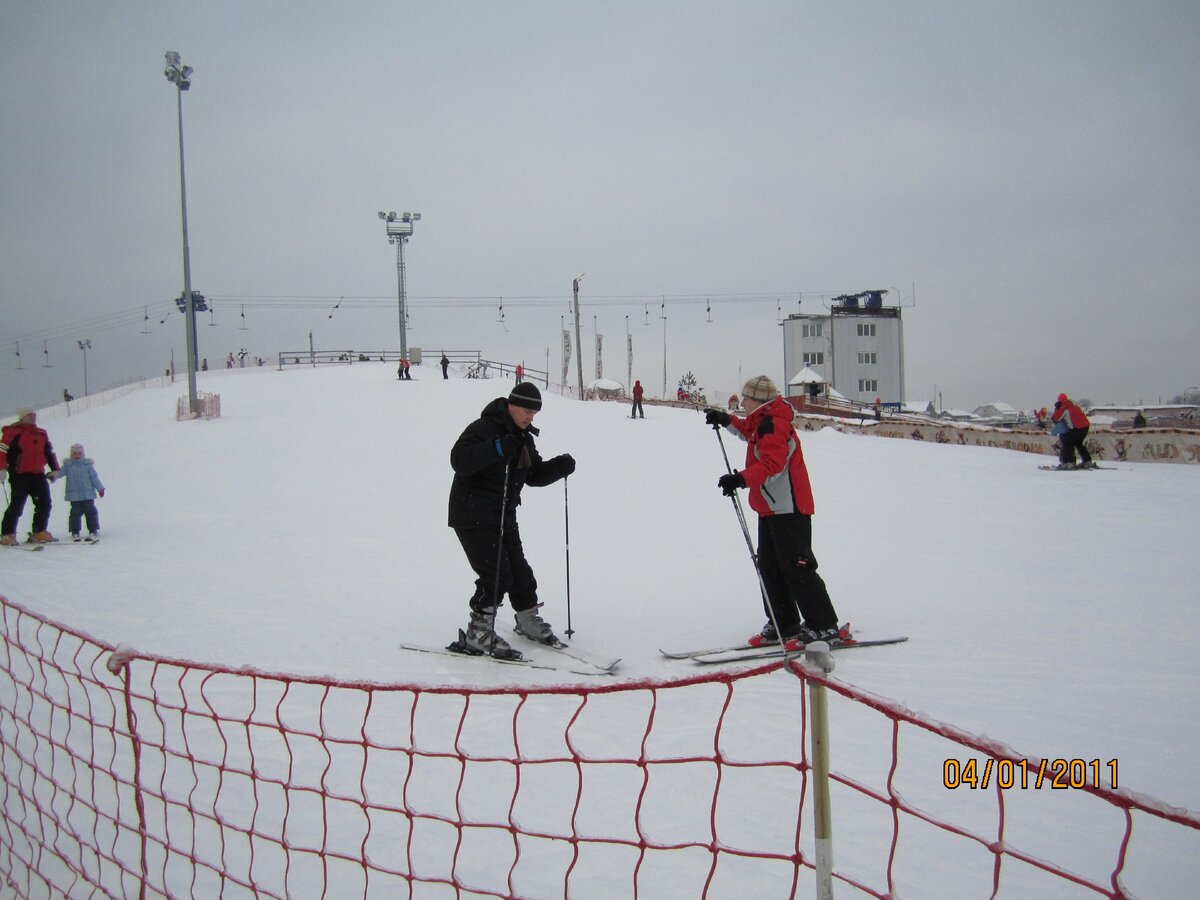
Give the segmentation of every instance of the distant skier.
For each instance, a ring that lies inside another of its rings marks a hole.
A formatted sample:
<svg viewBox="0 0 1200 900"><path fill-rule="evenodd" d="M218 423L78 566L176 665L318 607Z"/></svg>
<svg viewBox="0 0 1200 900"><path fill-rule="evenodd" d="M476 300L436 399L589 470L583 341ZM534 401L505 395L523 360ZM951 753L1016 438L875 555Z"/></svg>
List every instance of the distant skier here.
<svg viewBox="0 0 1200 900"><path fill-rule="evenodd" d="M47 433L36 424L37 412L25 407L19 411L17 421L4 427L0 434L0 483L8 476L12 486L11 498L0 526L0 544L17 545L16 530L27 499L33 498L34 513L29 540L34 543L48 543L58 540L47 530L52 504L49 484L56 477L60 467ZM48 466L51 474L45 474Z"/></svg>
<svg viewBox="0 0 1200 900"><path fill-rule="evenodd" d="M105 497L105 489L94 467L93 460L84 456L85 449L81 443L72 444L69 458L62 464L61 475L66 481L65 497L70 503L68 526L74 542L81 542L81 521L85 521L89 532L87 542L99 541L99 518L95 503L95 496Z"/></svg>
<svg viewBox="0 0 1200 900"><path fill-rule="evenodd" d="M443 374L443 379L448 381L448 371L449 361L444 352L440 360L440 364Z"/></svg>
<svg viewBox="0 0 1200 900"><path fill-rule="evenodd" d="M743 418L718 409L706 410L706 425L724 427L747 443L745 469L721 476L717 483L725 495L732 497L739 488L749 488L749 504L758 515L758 562L766 592L768 621L761 631L747 640L753 647L783 641L789 648L819 640L833 642L839 637L838 619L811 547L813 497L798 435L793 426L794 409L780 396L773 382L764 374L746 381L741 402L748 415Z"/></svg>
<svg viewBox="0 0 1200 900"><path fill-rule="evenodd" d="M523 381L524 377L524 368L523 364L518 364L515 369L515 383L520 385Z"/></svg>
<svg viewBox="0 0 1200 900"><path fill-rule="evenodd" d="M1076 469L1076 449L1081 461L1078 468L1097 468L1086 446L1085 441L1090 429L1090 421L1081 408L1068 398L1065 393L1060 393L1051 416L1052 423L1065 425L1066 429L1060 438L1060 469Z"/></svg>
<svg viewBox="0 0 1200 900"><path fill-rule="evenodd" d="M632 390L633 402L631 410L631 418L635 418L639 417L644 419L644 413L642 405L642 401L644 390L639 380L636 380Z"/></svg>
<svg viewBox="0 0 1200 900"><path fill-rule="evenodd" d="M482 412L481 417L466 428L451 449L450 459L454 474L449 497L448 525L453 528L476 576L474 592L469 602L470 622L448 649L474 655L487 654L499 658L518 659L522 656L495 632L495 619L503 596L507 593L516 618L516 632L546 645L559 643L550 625L540 617L536 578L525 557L516 515L523 486L544 487L570 475L575 471L575 460L566 453L544 461L536 449L534 438L539 432L531 423L542 405L540 390L531 382L515 385L508 397L496 397Z"/></svg>

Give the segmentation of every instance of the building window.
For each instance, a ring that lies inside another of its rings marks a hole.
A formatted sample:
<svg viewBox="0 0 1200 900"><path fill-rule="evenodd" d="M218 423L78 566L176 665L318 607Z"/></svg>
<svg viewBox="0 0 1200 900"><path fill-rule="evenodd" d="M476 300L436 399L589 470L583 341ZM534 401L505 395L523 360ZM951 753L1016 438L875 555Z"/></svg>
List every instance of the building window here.
<svg viewBox="0 0 1200 900"><path fill-rule="evenodd" d="M858 323L857 328L857 335L860 337L876 337L876 323Z"/></svg>
<svg viewBox="0 0 1200 900"><path fill-rule="evenodd" d="M877 365L877 352L860 352L858 354L858 363L861 365Z"/></svg>
<svg viewBox="0 0 1200 900"><path fill-rule="evenodd" d="M878 380L874 379L859 379L858 384L858 389L860 393L878 393Z"/></svg>
<svg viewBox="0 0 1200 900"><path fill-rule="evenodd" d="M802 338L818 338L822 336L822 323L814 323L810 324L802 324Z"/></svg>
<svg viewBox="0 0 1200 900"><path fill-rule="evenodd" d="M803 354L803 364L806 366L817 366L824 365L824 356L823 352L811 352Z"/></svg>

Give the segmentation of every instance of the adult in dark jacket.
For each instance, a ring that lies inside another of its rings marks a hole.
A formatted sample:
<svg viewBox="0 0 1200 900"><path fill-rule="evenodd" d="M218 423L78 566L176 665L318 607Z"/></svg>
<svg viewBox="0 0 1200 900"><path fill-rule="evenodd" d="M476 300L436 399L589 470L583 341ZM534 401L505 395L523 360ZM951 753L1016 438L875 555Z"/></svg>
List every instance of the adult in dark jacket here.
<svg viewBox="0 0 1200 900"><path fill-rule="evenodd" d="M717 484L727 496L734 496L737 489L748 488L750 506L759 516L758 539L758 563L766 593L764 600L768 621L761 632L747 641L756 646L781 640L791 646L818 640L836 642L839 632L838 619L811 547L813 497L799 438L793 426L794 411L765 374L748 380L743 389L743 405L748 414L743 418L714 408L706 411L706 424L726 428L748 444L744 469L721 477Z"/></svg>
<svg viewBox="0 0 1200 900"><path fill-rule="evenodd" d="M559 643L550 625L540 617L536 578L524 554L516 513L525 484L542 488L574 473L575 461L568 453L543 461L533 440L540 431L531 424L542 404L540 392L532 382L523 382L515 386L508 397L498 397L482 410L481 416L464 430L449 452L454 475L448 503L448 525L453 528L476 576L475 590L469 602L471 621L449 648L460 652L516 659L522 656L495 632L495 616L505 593L515 611L516 632L544 644Z"/></svg>
<svg viewBox="0 0 1200 900"><path fill-rule="evenodd" d="M47 543L56 540L47 530L52 505L49 483L55 477L60 467L47 433L36 424L36 412L27 408L19 411L17 421L0 430L0 482L7 476L12 486L11 499L0 525L0 544L17 544L16 529L28 498L33 498L34 512L30 540L37 543ZM46 476L47 466L51 474Z"/></svg>
<svg viewBox="0 0 1200 900"><path fill-rule="evenodd" d="M1056 424L1064 424L1066 429L1060 439L1060 468L1068 469L1076 467L1076 450L1078 450L1081 468L1094 468L1096 464L1093 461L1085 442L1090 429L1090 421L1082 409L1071 400L1064 392L1058 396L1050 421Z"/></svg>

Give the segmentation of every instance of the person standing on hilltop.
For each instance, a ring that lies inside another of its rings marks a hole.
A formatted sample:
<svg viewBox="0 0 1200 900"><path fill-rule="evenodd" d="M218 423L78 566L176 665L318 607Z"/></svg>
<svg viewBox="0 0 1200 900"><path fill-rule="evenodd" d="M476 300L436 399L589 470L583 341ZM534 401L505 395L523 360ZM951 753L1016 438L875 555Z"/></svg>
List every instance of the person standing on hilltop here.
<svg viewBox="0 0 1200 900"><path fill-rule="evenodd" d="M543 461L533 439L540 431L531 423L543 404L538 386L528 381L515 385L508 397L497 397L462 433L451 449L450 460L454 473L449 498L448 525L453 528L476 577L474 592L469 601L469 625L447 649L471 655L487 654L502 659L522 659L521 654L496 633L495 620L503 596L507 594L516 616L515 632L533 641L554 646L560 642L549 624L540 617L536 578L525 556L516 514L525 484L541 488L573 474L576 461L567 453Z"/></svg>
<svg viewBox="0 0 1200 900"><path fill-rule="evenodd" d="M644 419L644 412L642 406L642 401L644 393L640 380L636 380L632 390L633 402L631 410L631 418L640 418Z"/></svg>

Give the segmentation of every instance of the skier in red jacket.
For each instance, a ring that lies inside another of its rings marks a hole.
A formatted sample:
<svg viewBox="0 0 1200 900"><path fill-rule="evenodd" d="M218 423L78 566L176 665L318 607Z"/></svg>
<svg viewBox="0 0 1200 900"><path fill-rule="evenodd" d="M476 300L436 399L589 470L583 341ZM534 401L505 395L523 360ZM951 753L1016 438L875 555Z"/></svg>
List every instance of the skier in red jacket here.
<svg viewBox="0 0 1200 900"><path fill-rule="evenodd" d="M636 380L632 390L633 403L631 409L631 418L639 417L644 419L644 412L642 406L642 401L644 390L639 380Z"/></svg>
<svg viewBox="0 0 1200 900"><path fill-rule="evenodd" d="M743 388L743 405L749 415L743 418L714 408L706 411L706 424L725 427L747 443L745 468L720 477L718 485L727 496L733 496L738 488L749 488L749 504L758 515L758 563L766 593L768 621L760 633L748 639L752 646L778 642L781 638L789 648L819 640L835 643L839 636L838 619L811 547L811 517L814 511L814 501L798 435L793 426L794 410L779 394L773 382L765 375L750 379Z"/></svg>
<svg viewBox="0 0 1200 900"><path fill-rule="evenodd" d="M1063 423L1067 429L1060 439L1060 463L1059 468L1066 469L1076 468L1076 449L1081 461L1078 468L1097 468L1086 446L1085 441L1090 428L1090 421L1081 408L1072 401L1062 392L1058 397L1050 420L1056 424Z"/></svg>
<svg viewBox="0 0 1200 900"><path fill-rule="evenodd" d="M0 544L17 544L16 529L27 498L33 498L34 514L29 541L36 543L48 543L56 540L47 530L52 505L49 483L55 477L60 467L47 433L36 424L37 412L27 408L19 411L17 421L4 427L0 435L0 482L7 476L12 484L11 500L4 514L0 531ZM46 473L47 465L51 473L49 478Z"/></svg>

